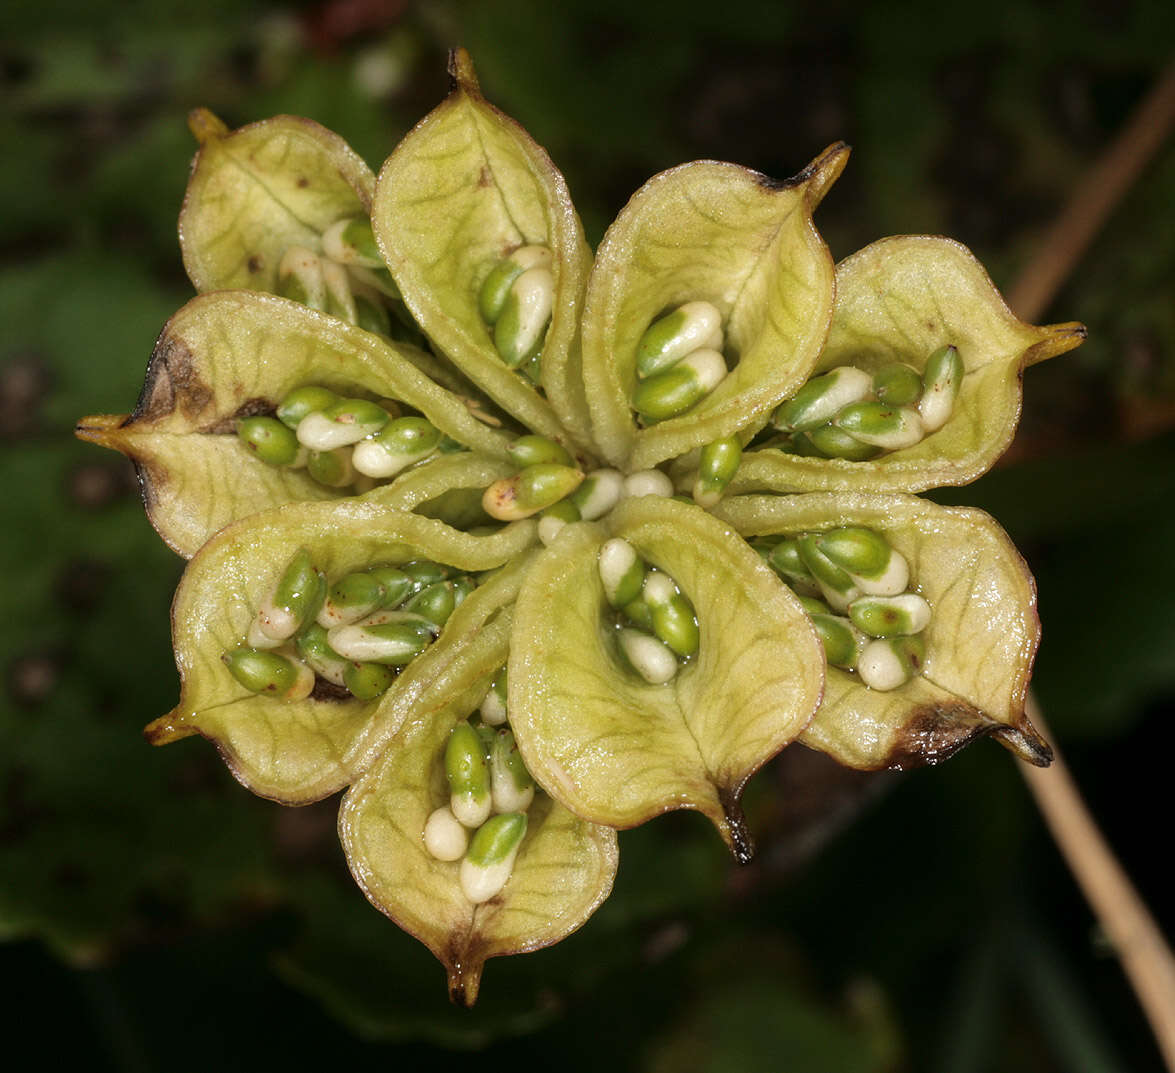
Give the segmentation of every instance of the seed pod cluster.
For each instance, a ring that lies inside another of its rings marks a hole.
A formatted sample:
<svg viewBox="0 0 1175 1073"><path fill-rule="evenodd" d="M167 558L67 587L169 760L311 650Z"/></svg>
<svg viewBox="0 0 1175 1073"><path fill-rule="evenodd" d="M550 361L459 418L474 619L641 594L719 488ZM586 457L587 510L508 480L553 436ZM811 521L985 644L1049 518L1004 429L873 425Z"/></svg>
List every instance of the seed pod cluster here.
<svg viewBox="0 0 1175 1073"><path fill-rule="evenodd" d="M303 468L318 482L330 488L368 490L376 481L391 479L403 470L435 455L461 446L446 437L423 416L401 413L401 407L391 399L377 403L363 398L343 398L326 387L306 384L290 391L277 405L275 416L251 416L237 420L237 435L261 460L275 467Z"/></svg>
<svg viewBox="0 0 1175 1073"><path fill-rule="evenodd" d="M600 548L598 565L606 599L616 613L617 643L626 661L647 683L658 685L672 680L682 665L696 655L700 641L699 624L693 607L667 573L647 565L629 542L621 538L611 538Z"/></svg>
<svg viewBox="0 0 1175 1073"><path fill-rule="evenodd" d="M769 566L796 592L823 643L829 665L857 673L864 686L885 692L899 687L923 670L926 654L922 634L931 621L931 608L924 598L910 589L909 563L880 533L870 528L852 526L761 541L755 545Z"/></svg>
<svg viewBox="0 0 1175 1073"><path fill-rule="evenodd" d="M508 368L520 371L536 385L541 385L541 355L554 304L555 288L552 251L547 246L527 245L516 249L492 268L480 287L478 301L480 315L492 332L495 349Z"/></svg>
<svg viewBox="0 0 1175 1073"><path fill-rule="evenodd" d="M231 674L249 690L292 701L309 697L319 679L346 690L358 699L369 700L384 694L398 673L438 636L452 613L477 585L476 579L429 560L416 560L396 566L378 566L344 575L332 584L314 564L308 549L299 549L270 593L264 598L242 644L224 654L223 659Z"/></svg>
<svg viewBox="0 0 1175 1073"><path fill-rule="evenodd" d="M721 313L713 304L705 301L691 301L653 321L638 341L636 360L637 384L631 399L632 406L646 426L686 413L714 390L728 372L722 349L724 341Z"/></svg>
<svg viewBox="0 0 1175 1073"><path fill-rule="evenodd" d="M775 410L772 426L786 435L774 445L791 454L865 462L893 450L912 447L949 421L965 372L956 347L947 344L929 356L922 374L906 363L889 363L871 374L851 365L839 366L808 381L797 393Z"/></svg>
<svg viewBox="0 0 1175 1073"><path fill-rule="evenodd" d="M517 852L527 828L527 810L534 798L535 784L517 749L508 721L505 666L496 674L477 715L456 725L448 737L442 761L450 793L450 802L435 809L424 824L423 837L425 848L436 860L460 863L459 879L466 897L476 905L495 897L509 880Z"/></svg>

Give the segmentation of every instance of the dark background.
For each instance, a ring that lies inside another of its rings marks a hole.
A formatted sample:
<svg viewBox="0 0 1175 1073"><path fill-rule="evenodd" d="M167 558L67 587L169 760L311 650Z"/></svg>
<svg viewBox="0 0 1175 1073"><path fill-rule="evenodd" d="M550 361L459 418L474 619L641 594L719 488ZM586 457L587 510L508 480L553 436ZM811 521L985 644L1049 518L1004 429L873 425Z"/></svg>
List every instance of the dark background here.
<svg viewBox="0 0 1175 1073"><path fill-rule="evenodd" d="M653 173L689 158L729 159L786 177L838 137L854 145L853 159L816 218L837 259L887 233L947 233L971 246L1003 289L1014 281L1066 199L1175 53L1171 4L1116 2L965 5L576 0L560 3L361 0L263 7L237 1L59 4L18 0L0 14L0 567L0 969L7 984L0 1011L10 1058L30 1047L93 1071L237 1070L358 1063L426 1070L464 1064L659 1071L1157 1071L1159 1056L1115 960L1064 867L1008 753L984 741L936 769L872 780L835 772L792 749L754 781L747 800L762 850L758 864L737 871L701 818L675 814L624 835L616 893L581 932L549 951L488 964L480 1006L471 1014L448 1007L441 967L370 907L349 879L333 832L335 801L293 811L250 797L199 739L151 751L138 730L174 704L178 686L168 642L168 602L182 567L146 524L128 465L70 437L79 416L132 408L155 334L189 295L174 228L192 150L184 115L204 104L235 126L284 111L310 116L341 133L373 166L445 93L444 50L466 44L490 99L524 123L564 171L593 243L632 192ZM1035 683L1044 709L1101 824L1165 929L1175 924L1169 864L1175 659L1175 145L1167 144L1127 194L1043 320L1085 320L1091 338L1078 352L1028 372L1024 423L1009 462L974 485L939 497L992 510L1020 545L1038 577L1044 636Z"/></svg>

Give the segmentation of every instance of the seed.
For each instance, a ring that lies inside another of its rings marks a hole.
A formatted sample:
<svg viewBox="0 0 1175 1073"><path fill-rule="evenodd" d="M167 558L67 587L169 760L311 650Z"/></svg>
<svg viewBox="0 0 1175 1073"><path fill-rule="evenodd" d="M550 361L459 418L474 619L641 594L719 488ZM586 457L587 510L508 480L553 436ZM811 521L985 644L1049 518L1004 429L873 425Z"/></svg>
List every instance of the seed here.
<svg viewBox="0 0 1175 1073"><path fill-rule="evenodd" d="M826 604L821 600L811 596L798 595L798 598L806 614L810 616L815 615L827 615L831 612Z"/></svg>
<svg viewBox="0 0 1175 1073"><path fill-rule="evenodd" d="M457 820L448 806L441 806L429 815L423 831L423 839L426 850L436 859L448 862L457 861L465 855L468 845L469 838L467 829Z"/></svg>
<svg viewBox="0 0 1175 1073"><path fill-rule="evenodd" d="M414 560L400 565L400 570L412 580L414 592L440 581L447 579L452 575L453 571L448 567L430 560Z"/></svg>
<svg viewBox="0 0 1175 1073"><path fill-rule="evenodd" d="M352 324L357 323L357 313L349 275L345 267L332 261L324 260L321 263L327 298L326 312Z"/></svg>
<svg viewBox="0 0 1175 1073"><path fill-rule="evenodd" d="M410 597L403 605L403 612L415 614L435 624L438 628L443 627L456 608L456 600L453 582L441 581L427 587Z"/></svg>
<svg viewBox="0 0 1175 1073"><path fill-rule="evenodd" d="M664 472L655 469L634 472L623 479L622 492L624 497L635 498L650 495L668 498L672 496L674 492L672 481Z"/></svg>
<svg viewBox="0 0 1175 1073"><path fill-rule="evenodd" d="M652 633L653 627L652 610L642 597L638 597L623 606L622 613L631 623L647 633Z"/></svg>
<svg viewBox="0 0 1175 1073"><path fill-rule="evenodd" d="M862 442L888 450L897 450L915 445L924 437L924 430L918 411L909 407L895 407L879 402L859 402L845 407L835 416L834 425Z"/></svg>
<svg viewBox="0 0 1175 1073"><path fill-rule="evenodd" d="M656 685L665 684L675 676L678 670L677 660L672 650L660 640L655 637L636 629L622 627L617 636L621 650L631 666L646 682Z"/></svg>
<svg viewBox="0 0 1175 1073"><path fill-rule="evenodd" d="M340 401L339 395L326 388L314 385L307 385L292 390L282 399L277 408L276 415L279 420L290 429L296 429L300 422L310 413L323 411Z"/></svg>
<svg viewBox="0 0 1175 1073"><path fill-rule="evenodd" d="M849 617L858 628L873 637L888 637L920 633L930 623L931 611L929 604L920 596L914 593L905 593L893 596L862 596L849 605Z"/></svg>
<svg viewBox="0 0 1175 1073"><path fill-rule="evenodd" d="M315 568L307 548L302 548L296 553L272 591L259 608L256 621L259 631L272 640L284 641L292 637L308 623L313 621L322 606L326 591L325 577Z"/></svg>
<svg viewBox="0 0 1175 1073"><path fill-rule="evenodd" d="M569 467L574 466L574 460L568 451L555 441L542 436L531 434L518 437L507 446L507 452L514 463L520 469L536 464L551 463Z"/></svg>
<svg viewBox="0 0 1175 1073"><path fill-rule="evenodd" d="M455 608L460 607L464 600L477 588L477 583L475 579L466 575L454 579L451 583L451 590L453 595Z"/></svg>
<svg viewBox="0 0 1175 1073"><path fill-rule="evenodd" d="M823 644L827 661L832 666L850 670L855 668L861 651L865 643L864 638L848 619L838 616L816 613L809 616Z"/></svg>
<svg viewBox="0 0 1175 1073"><path fill-rule="evenodd" d="M772 422L775 427L783 431L803 431L815 428L828 422L844 407L868 397L872 389L872 378L866 373L852 366L840 366L806 382L791 399L787 400L777 408Z"/></svg>
<svg viewBox="0 0 1175 1073"><path fill-rule="evenodd" d="M538 524L538 533L540 541L546 546L550 546L565 526L571 522L582 520L577 507L568 499L563 499L550 506L543 511Z"/></svg>
<svg viewBox="0 0 1175 1073"><path fill-rule="evenodd" d="M616 470L604 468L592 471L574 491L569 497L569 502L578 510L582 520L593 521L608 513L620 500L623 494L624 480L623 475Z"/></svg>
<svg viewBox="0 0 1175 1073"><path fill-rule="evenodd" d="M676 585L668 575L658 570L650 570L646 576L642 590L643 601L650 607L653 633L677 655L688 659L699 650L699 626L693 609L688 600L678 592Z"/></svg>
<svg viewBox="0 0 1175 1073"><path fill-rule="evenodd" d="M261 461L274 466L289 466L296 460L299 452L299 446L295 434L277 419L263 416L255 416L239 419L237 423L237 434L240 439Z"/></svg>
<svg viewBox="0 0 1175 1073"><path fill-rule="evenodd" d="M550 268L553 262L552 251L544 246L533 245L520 247L493 268L479 290L479 310L484 321L492 325L499 319L511 288L517 278L524 272L533 268Z"/></svg>
<svg viewBox="0 0 1175 1073"><path fill-rule="evenodd" d="M475 828L484 823L491 813L492 805L489 770L480 738L475 729L467 722L460 722L453 728L447 741L444 756L444 767L450 790L450 807L455 817L466 827Z"/></svg>
<svg viewBox="0 0 1175 1073"><path fill-rule="evenodd" d="M827 558L848 572L859 575L878 576L888 565L893 550L886 539L873 530L858 526L836 528L817 534L817 545Z"/></svg>
<svg viewBox="0 0 1175 1073"><path fill-rule="evenodd" d="M391 686L396 674L387 667L375 662L347 662L344 674L344 686L359 700L372 700L382 695Z"/></svg>
<svg viewBox="0 0 1175 1073"><path fill-rule="evenodd" d="M499 726L507 721L507 670L504 665L494 677L479 710L483 721L490 726Z"/></svg>
<svg viewBox="0 0 1175 1073"><path fill-rule="evenodd" d="M924 393L918 405L922 423L927 433L935 432L944 425L952 415L955 402L966 372L956 346L944 346L932 354L928 361L923 375Z"/></svg>
<svg viewBox="0 0 1175 1073"><path fill-rule="evenodd" d="M798 442L805 437L816 455L829 458L834 458L850 461L867 461L875 458L883 453L881 448L863 442L833 425L823 425L806 433L795 433L792 439Z"/></svg>
<svg viewBox="0 0 1175 1073"><path fill-rule="evenodd" d="M529 807L535 792L534 782L518 751L514 736L509 729L498 730L491 747L490 764L493 810L498 813L523 812Z"/></svg>
<svg viewBox="0 0 1175 1073"><path fill-rule="evenodd" d="M702 447L699 458L698 474L692 490L693 498L698 505L708 509L720 501L727 487L733 479L741 462L742 446L737 436L730 436L708 443Z"/></svg>
<svg viewBox="0 0 1175 1073"><path fill-rule="evenodd" d="M656 320L646 330L637 345L636 368L638 377L643 379L668 369L697 349L721 350L723 342L721 314L715 306L705 301L692 301L684 304L672 312Z"/></svg>
<svg viewBox="0 0 1175 1073"><path fill-rule="evenodd" d="M329 451L310 451L307 461L307 471L311 477L324 486L335 488L345 487L353 483L355 474L351 461L351 449L344 447Z"/></svg>
<svg viewBox="0 0 1175 1073"><path fill-rule="evenodd" d="M798 538L798 550L804 564L818 584L825 599L833 610L840 612L846 610L849 604L860 595L860 591L849 574L830 560L820 549L817 534L805 534Z"/></svg>
<svg viewBox="0 0 1175 1073"><path fill-rule="evenodd" d="M790 583L798 582L809 586L809 591L815 587L815 581L800 552L798 539L786 538L765 550L765 561L786 581Z"/></svg>
<svg viewBox="0 0 1175 1073"><path fill-rule="evenodd" d="M391 334L391 323L388 311L385 305L371 294L365 294L356 290L354 294L357 326L367 331L386 336Z"/></svg>
<svg viewBox="0 0 1175 1073"><path fill-rule="evenodd" d="M322 242L325 255L341 265L358 265L376 270L384 267L369 220L362 217L340 219L323 233Z"/></svg>
<svg viewBox="0 0 1175 1073"><path fill-rule="evenodd" d="M249 691L259 694L268 694L286 700L303 700L313 689L314 673L303 663L286 655L242 646L225 653L221 658L235 679Z"/></svg>
<svg viewBox="0 0 1175 1073"><path fill-rule="evenodd" d="M509 880L517 853L527 829L526 813L500 813L488 819L474 834L467 853L460 866L459 877L463 891L471 903L480 904L496 896Z"/></svg>
<svg viewBox="0 0 1175 1073"><path fill-rule="evenodd" d="M494 344L504 363L512 369L518 368L533 358L541 351L547 326L550 320L554 302L554 278L549 268L535 267L526 270L513 282L494 327Z"/></svg>
<svg viewBox="0 0 1175 1073"><path fill-rule="evenodd" d="M299 423L296 431L299 442L316 451L326 451L354 444L379 431L387 424L389 417L388 412L375 403L362 399L340 399L325 410L309 413Z"/></svg>
<svg viewBox="0 0 1175 1073"><path fill-rule="evenodd" d="M871 641L864 646L858 659L857 671L864 685L879 691L889 691L900 687L921 671L925 661L925 645L921 636L910 636L878 639Z"/></svg>
<svg viewBox="0 0 1175 1073"><path fill-rule="evenodd" d="M355 469L361 473L374 478L388 478L434 453L442 434L425 419L416 417L402 417L389 422L378 434L355 445L352 460Z"/></svg>
<svg viewBox="0 0 1175 1073"><path fill-rule="evenodd" d="M613 608L621 608L637 598L641 593L645 577L645 565L632 546L622 538L612 538L602 545L598 558L598 565L606 599Z"/></svg>
<svg viewBox="0 0 1175 1073"><path fill-rule="evenodd" d="M526 467L514 476L496 481L485 490L482 500L483 510L492 517L502 521L514 521L529 517L557 502L579 487L584 478L583 472L573 468L551 463L542 463Z"/></svg>
<svg viewBox="0 0 1175 1073"><path fill-rule="evenodd" d="M397 608L415 589L415 584L412 578L402 570L389 566L371 567L367 572L383 587L384 594L380 604L380 608Z"/></svg>
<svg viewBox="0 0 1175 1073"><path fill-rule="evenodd" d="M633 409L648 423L654 423L674 417L686 412L708 395L726 376L727 370L724 358L717 350L701 349L694 351L671 367L638 384L632 396Z"/></svg>
<svg viewBox="0 0 1175 1073"><path fill-rule="evenodd" d="M297 635L295 643L299 656L317 675L338 686L345 686L345 673L350 664L330 647L327 632L322 626L314 623Z"/></svg>
<svg viewBox="0 0 1175 1073"><path fill-rule="evenodd" d="M874 373L872 387L877 400L893 406L903 406L915 404L921 396L923 389L922 377L917 370L907 364L898 362L883 366Z"/></svg>
<svg viewBox="0 0 1175 1073"><path fill-rule="evenodd" d="M331 586L317 616L318 624L327 629L356 622L383 605L385 594L383 586L371 571L350 573Z"/></svg>
<svg viewBox="0 0 1175 1073"><path fill-rule="evenodd" d="M404 666L422 652L436 633L435 625L419 616L402 612L384 611L378 613L384 621L340 625L328 630L328 643L339 655L350 661L379 663L394 666Z"/></svg>
<svg viewBox="0 0 1175 1073"><path fill-rule="evenodd" d="M278 294L320 311L325 311L327 304L326 287L323 275L321 260L317 254L305 247L296 246L288 248L278 265Z"/></svg>

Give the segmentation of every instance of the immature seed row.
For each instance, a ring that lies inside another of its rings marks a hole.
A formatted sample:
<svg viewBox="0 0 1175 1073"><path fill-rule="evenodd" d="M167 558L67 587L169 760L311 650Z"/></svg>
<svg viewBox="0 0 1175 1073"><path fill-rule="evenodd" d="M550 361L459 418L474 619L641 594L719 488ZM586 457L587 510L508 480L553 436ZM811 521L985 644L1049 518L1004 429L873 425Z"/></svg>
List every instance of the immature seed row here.
<svg viewBox="0 0 1175 1073"><path fill-rule="evenodd" d="M535 783L522 760L507 721L505 666L496 675L476 717L457 724L449 735L442 760L450 793L449 803L431 812L422 831L425 848L436 859L447 862L460 861L459 880L466 897L476 905L495 897L509 880L519 846L527 830L527 811L535 795Z"/></svg>
<svg viewBox="0 0 1175 1073"><path fill-rule="evenodd" d="M363 491L379 480L390 479L403 470L440 452L463 449L420 415L403 415L394 400L375 402L360 398L343 398L323 386L306 385L290 391L277 406L276 416L256 416L237 419L237 435L264 463L283 468L304 468L317 482L333 489L355 485Z"/></svg>
<svg viewBox="0 0 1175 1073"><path fill-rule="evenodd" d="M555 288L552 250L542 245L527 245L516 249L493 267L482 284L478 296L479 311L484 321L492 330L494 346L506 367L520 371L536 385L541 384L541 354L553 309Z"/></svg>
<svg viewBox="0 0 1175 1073"><path fill-rule="evenodd" d="M650 323L638 342L636 360L637 384L631 399L632 406L646 426L686 413L707 396L727 375L727 365L721 352L724 341L721 314L715 306L705 301L691 301Z"/></svg>
<svg viewBox="0 0 1175 1073"><path fill-rule="evenodd" d="M773 541L756 541L757 550L782 579L796 592L822 640L829 665L856 672L865 686L882 691L896 689L922 670L925 660L925 644L921 635L931 621L931 608L923 597L909 590L909 563L878 531L863 527L842 527L826 531L807 532Z"/></svg>
<svg viewBox="0 0 1175 1073"><path fill-rule="evenodd" d="M840 366L808 381L793 397L779 406L773 417L773 426L787 435L779 446L789 453L864 462L889 451L912 447L950 420L965 371L956 347L944 346L930 356L922 373L904 363L885 364L872 375L854 366Z"/></svg>
<svg viewBox="0 0 1175 1073"><path fill-rule="evenodd" d="M648 566L628 541L613 537L600 548L598 566L606 600L617 613L617 640L624 657L636 672L649 684L663 684L675 677L680 667L697 653L700 641L700 630L694 609L668 573Z"/></svg>
<svg viewBox="0 0 1175 1073"><path fill-rule="evenodd" d="M475 579L425 559L349 573L329 585L324 573L316 567L308 550L303 548L295 555L270 593L262 600L243 643L221 657L237 681L251 691L290 700L304 699L313 691L317 677L346 690L359 699L372 699L384 693L399 672L436 638L453 612L477 585Z"/></svg>

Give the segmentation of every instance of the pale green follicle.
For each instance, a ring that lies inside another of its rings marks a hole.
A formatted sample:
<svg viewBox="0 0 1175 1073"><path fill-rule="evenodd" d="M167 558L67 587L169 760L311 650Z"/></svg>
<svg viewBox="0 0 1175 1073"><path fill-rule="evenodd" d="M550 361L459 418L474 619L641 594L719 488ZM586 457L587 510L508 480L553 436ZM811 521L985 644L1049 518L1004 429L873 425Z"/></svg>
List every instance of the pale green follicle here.
<svg viewBox="0 0 1175 1073"><path fill-rule="evenodd" d="M426 458L436 450L442 434L423 417L402 417L391 421L379 432L355 445L352 460L355 469L368 476L381 479L390 477Z"/></svg>
<svg viewBox="0 0 1175 1073"><path fill-rule="evenodd" d="M578 510L582 520L593 521L603 516L613 509L623 496L624 484L624 477L618 470L605 468L592 471L569 496L569 501Z"/></svg>
<svg viewBox="0 0 1175 1073"><path fill-rule="evenodd" d="M669 682L677 673L679 666L675 654L663 641L641 630L626 627L619 630L617 637L620 648L629 665L649 684L660 685Z"/></svg>
<svg viewBox="0 0 1175 1073"><path fill-rule="evenodd" d="M490 756L491 790L494 811L498 813L524 812L533 800L535 789L534 782L519 753L512 733L508 728L497 732L492 743Z"/></svg>
<svg viewBox="0 0 1175 1073"><path fill-rule="evenodd" d="M436 629L434 624L416 615L398 612L387 611L377 613L381 619L334 627L328 630L328 643L339 655L350 661L379 663L394 666L404 666L421 653L434 637Z"/></svg>
<svg viewBox="0 0 1175 1073"><path fill-rule="evenodd" d="M643 599L650 609L654 635L681 658L688 659L698 652L700 638L699 627L694 610L689 602L678 590L672 579L666 574L657 570L650 570L646 576L642 590Z"/></svg>
<svg viewBox="0 0 1175 1073"><path fill-rule="evenodd" d="M583 473L574 468L551 463L543 463L527 467L511 477L500 479L486 488L482 500L483 510L492 517L502 521L514 521L530 517L559 501L578 488L584 479Z"/></svg>
<svg viewBox="0 0 1175 1073"><path fill-rule="evenodd" d="M326 487L341 488L351 485L355 480L355 473L351 460L352 451L347 446L328 451L311 450L307 459L307 471L312 478Z"/></svg>
<svg viewBox="0 0 1175 1073"><path fill-rule="evenodd" d="M707 509L717 504L737 472L742 456L742 444L735 435L706 443L700 450L698 474L692 489L692 497L699 506Z"/></svg>
<svg viewBox="0 0 1175 1073"><path fill-rule="evenodd" d="M418 615L442 628L457 606L453 582L442 581L434 583L411 596L401 607L404 612Z"/></svg>
<svg viewBox="0 0 1175 1073"><path fill-rule="evenodd" d="M439 861L452 862L460 860L467 851L469 839L468 829L456 819L449 806L445 805L433 811L426 821L422 835L425 848L430 855Z"/></svg>
<svg viewBox="0 0 1175 1073"><path fill-rule="evenodd" d="M526 271L533 268L551 269L553 262L552 250L544 246L531 245L518 248L500 262L492 269L479 290L479 311L484 321L491 325L495 324L500 316L514 282Z"/></svg>
<svg viewBox="0 0 1175 1073"><path fill-rule="evenodd" d="M300 447L294 432L275 418L260 416L238 419L236 432L239 438L261 461L273 466L291 466L297 461Z"/></svg>
<svg viewBox="0 0 1175 1073"><path fill-rule="evenodd" d="M386 593L377 576L371 571L350 573L331 586L317 615L317 623L327 629L359 621L383 605Z"/></svg>
<svg viewBox="0 0 1175 1073"><path fill-rule="evenodd" d="M637 385L632 397L632 408L648 423L656 423L682 414L691 409L710 393L728 375L725 360L717 350L701 349L691 353L670 368L647 379Z"/></svg>
<svg viewBox="0 0 1175 1073"><path fill-rule="evenodd" d="M877 400L895 406L905 406L917 403L923 391L923 380L918 371L908 364L899 362L884 365L873 374L873 392Z"/></svg>
<svg viewBox="0 0 1175 1073"><path fill-rule="evenodd" d="M312 450L325 451L352 445L382 430L390 419L387 410L375 403L362 399L340 399L326 409L308 414L298 424L296 432L299 441Z"/></svg>
<svg viewBox="0 0 1175 1073"><path fill-rule="evenodd" d="M721 313L713 304L705 301L696 301L683 304L674 311L656 320L646 330L637 344L636 369L639 378L644 379L668 369L694 351L701 349L720 350L723 344L723 337Z"/></svg>
<svg viewBox="0 0 1175 1073"><path fill-rule="evenodd" d="M327 632L322 626L314 623L298 634L294 642L300 657L317 675L337 686L346 686L345 676L349 663L341 657L330 647Z"/></svg>
<svg viewBox="0 0 1175 1073"><path fill-rule="evenodd" d="M492 800L489 769L481 739L476 730L467 722L460 722L454 728L447 739L444 755L444 768L450 791L450 807L454 816L467 828L477 828L486 821L492 811Z"/></svg>
<svg viewBox="0 0 1175 1073"><path fill-rule="evenodd" d="M519 368L541 352L547 326L551 317L554 300L554 278L550 270L545 268L531 268L522 273L512 284L494 327L493 335L495 348L505 364L512 369Z"/></svg>
<svg viewBox="0 0 1175 1073"><path fill-rule="evenodd" d="M322 241L324 253L333 261L341 265L358 265L371 269L378 269L384 267L369 220L361 217L339 219L323 233Z"/></svg>
<svg viewBox="0 0 1175 1073"><path fill-rule="evenodd" d="M304 247L294 246L285 251L278 268L278 294L320 311L327 310L327 291L321 259L318 254Z"/></svg>
<svg viewBox="0 0 1175 1073"><path fill-rule="evenodd" d="M931 618L931 608L924 598L914 593L904 593L894 596L863 596L852 602L848 609L849 616L854 625L870 636L878 638L918 634L927 627Z"/></svg>
<svg viewBox="0 0 1175 1073"><path fill-rule="evenodd" d="M791 399L787 400L778 407L772 419L774 427L787 432L811 430L830 421L844 407L868 398L872 391L873 381L869 374L853 366L840 366L805 383Z"/></svg>
<svg viewBox="0 0 1175 1073"><path fill-rule="evenodd" d="M862 594L851 575L833 562L819 549L818 534L804 534L798 538L797 544L800 557L819 586L824 598L834 611L841 612L847 610L849 604Z"/></svg>
<svg viewBox="0 0 1175 1073"><path fill-rule="evenodd" d="M513 812L494 815L475 832L465 857L460 864L459 878L465 896L474 904L484 903L499 894L510 878L517 853L527 830L526 813Z"/></svg>
<svg viewBox="0 0 1175 1073"><path fill-rule="evenodd" d="M848 670L855 669L861 651L865 643L865 638L847 618L824 613L809 613L814 627L821 640L827 661L830 665Z"/></svg>
<svg viewBox="0 0 1175 1073"><path fill-rule="evenodd" d="M859 402L846 407L837 414L833 422L836 427L864 443L887 450L898 450L915 445L921 441L925 432L918 410L910 407L896 407L878 402Z"/></svg>
<svg viewBox="0 0 1175 1073"><path fill-rule="evenodd" d="M645 564L630 543L622 538L611 538L603 544L598 555L598 566L605 597L613 608L622 608L640 596L645 579Z"/></svg>
<svg viewBox="0 0 1175 1073"><path fill-rule="evenodd" d="M340 401L339 395L327 388L315 385L306 385L292 390L285 395L277 407L276 414L277 418L290 429L296 429L302 420L311 413L324 411Z"/></svg>
<svg viewBox="0 0 1175 1073"><path fill-rule="evenodd" d="M667 498L672 497L674 490L673 484L668 475L658 469L648 469L634 472L623 478L623 497L634 498L651 495Z"/></svg>
<svg viewBox="0 0 1175 1073"><path fill-rule="evenodd" d="M574 466L574 459L564 447L555 441L543 436L529 434L517 438L507 446L507 452L512 462L520 469L533 465L551 463L569 467Z"/></svg>
<svg viewBox="0 0 1175 1073"><path fill-rule="evenodd" d="M796 433L792 439L798 444L803 439L811 450L801 450L796 453L855 462L868 461L876 458L883 453L882 448L861 441L833 425L823 425L804 433Z"/></svg>
<svg viewBox="0 0 1175 1073"><path fill-rule="evenodd" d="M928 433L938 431L952 416L954 405L966 371L955 346L945 346L931 354L923 374L924 393L918 404L918 409L924 429Z"/></svg>
<svg viewBox="0 0 1175 1073"><path fill-rule="evenodd" d="M250 692L273 696L283 700L300 700L310 695L314 685L314 672L299 660L280 653L242 646L225 653L221 658L235 679Z"/></svg>
<svg viewBox="0 0 1175 1073"><path fill-rule="evenodd" d="M380 663L360 661L349 661L344 672L344 686L359 700L373 700L385 693L395 679L395 672Z"/></svg>
<svg viewBox="0 0 1175 1073"><path fill-rule="evenodd" d="M479 708L481 718L487 725L496 727L504 724L508 719L507 698L507 669L504 665L495 675L488 691Z"/></svg>
<svg viewBox="0 0 1175 1073"><path fill-rule="evenodd" d="M875 639L866 644L858 657L857 672L863 684L874 690L889 691L899 688L920 672L925 662L925 645L922 636L906 636L902 637Z"/></svg>

